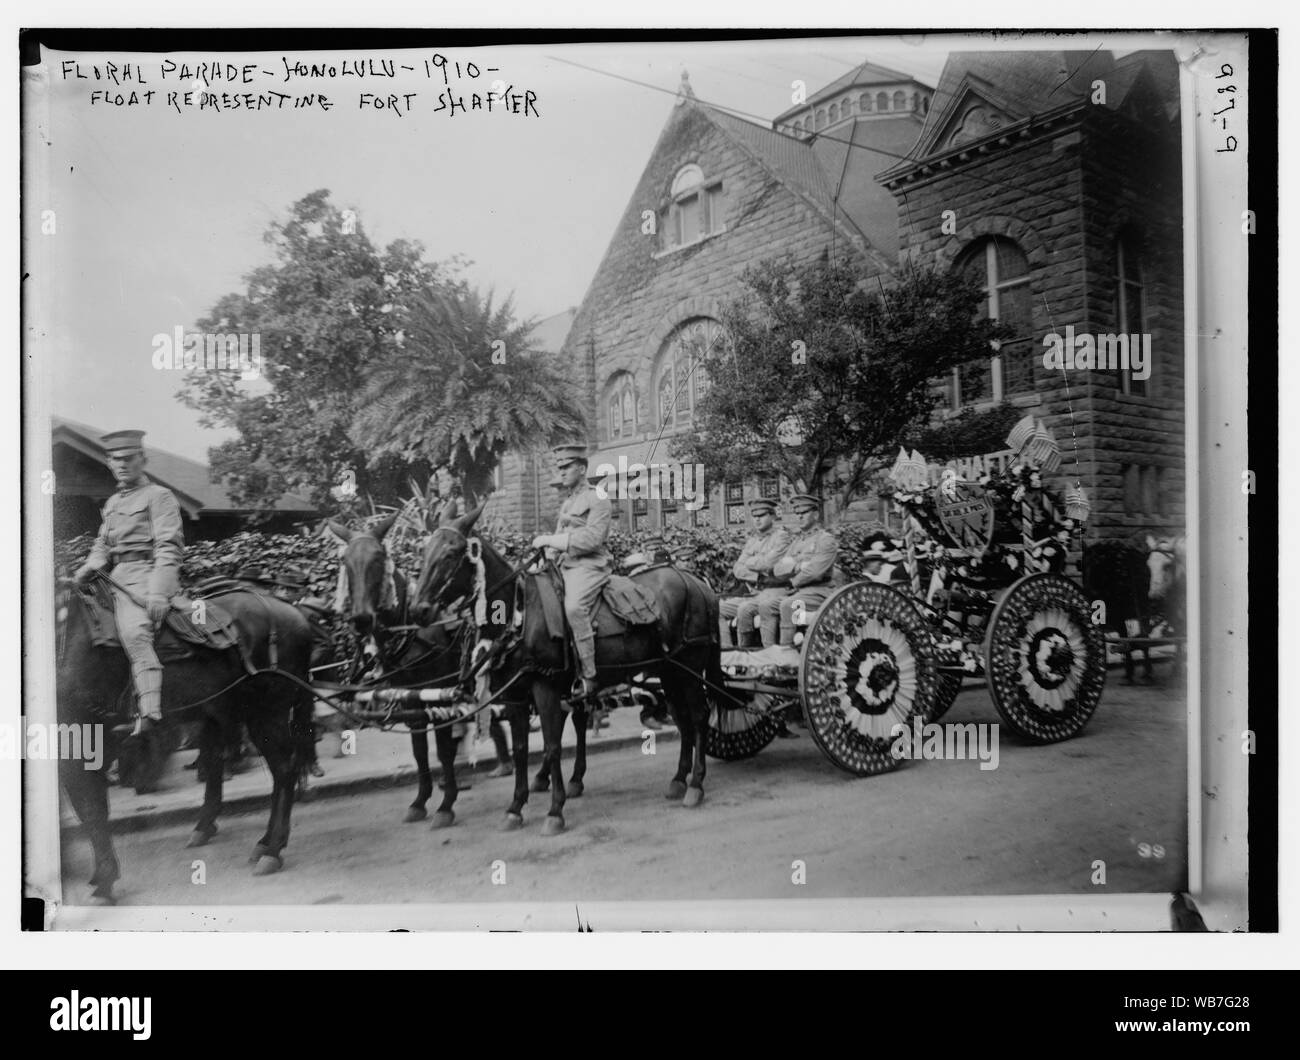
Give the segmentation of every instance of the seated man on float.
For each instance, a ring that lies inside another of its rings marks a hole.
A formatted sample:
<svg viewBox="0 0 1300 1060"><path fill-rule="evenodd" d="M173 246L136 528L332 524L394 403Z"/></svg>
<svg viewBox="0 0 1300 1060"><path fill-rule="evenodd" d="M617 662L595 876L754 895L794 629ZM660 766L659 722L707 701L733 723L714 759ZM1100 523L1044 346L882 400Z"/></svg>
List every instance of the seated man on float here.
<svg viewBox="0 0 1300 1060"><path fill-rule="evenodd" d="M764 600L759 605L761 639L765 648L779 642L783 646L793 647L796 618L815 609L834 591L834 571L838 550L838 540L821 526L819 498L808 494L799 494L792 498L791 503L799 528L784 556L775 563L771 575L760 578L760 588L781 587L787 591L777 598Z"/></svg>
<svg viewBox="0 0 1300 1060"><path fill-rule="evenodd" d="M910 577L904 563L900 543L883 531L875 531L864 542L864 561L863 578L870 581L899 587L910 585Z"/></svg>
<svg viewBox="0 0 1300 1060"><path fill-rule="evenodd" d="M758 588L760 578L771 575L774 565L786 554L792 539L790 531L775 522L776 503L768 499L760 498L749 501L748 505L754 528L733 567L733 576L748 587L748 596L722 598L720 602L720 641L723 651L734 648L730 624L734 618L739 647L753 647L755 639L754 623L762 601L778 602L787 593L784 587Z"/></svg>

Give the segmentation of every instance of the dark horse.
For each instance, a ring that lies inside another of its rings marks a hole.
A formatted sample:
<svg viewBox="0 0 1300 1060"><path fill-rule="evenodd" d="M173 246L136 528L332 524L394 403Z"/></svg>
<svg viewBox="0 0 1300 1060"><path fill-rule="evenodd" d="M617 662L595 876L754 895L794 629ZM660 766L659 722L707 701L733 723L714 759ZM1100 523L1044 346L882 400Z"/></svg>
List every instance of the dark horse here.
<svg viewBox="0 0 1300 1060"><path fill-rule="evenodd" d="M481 594L484 622L478 634L504 652L491 669L493 692L514 680L521 693L502 694L511 728L516 787L504 821L506 829L519 828L528 794L527 775L528 695L539 713L544 743L543 773L550 775L551 806L542 831L554 835L564 830L563 806L566 800L561 761L561 740L565 717L562 702L573 680L573 667L563 641L549 636L535 578L516 570L487 542L475 537L484 567L479 587L469 536L482 506L457 519L438 526L427 540L415 596L417 615L433 613L457 598L474 602ZM681 735L678 769L666 793L691 808L702 802L705 771L704 741L709 712L705 680L722 685L717 638L718 600L703 581L667 565L639 572L635 579L658 598L660 614L658 625L631 627L621 635L597 638L597 678L602 687L627 681L634 673L658 674ZM516 640L511 641L517 591L521 596L524 622Z"/></svg>
<svg viewBox="0 0 1300 1060"><path fill-rule="evenodd" d="M358 636L373 641L373 654L364 677L377 686L406 688L447 686L456 680L461 664L459 628L436 623L416 629L406 625L407 582L404 575L392 565L382 541L396 519L395 515L360 533L331 522L329 530L346 543L340 560L347 614ZM450 726L434 728L436 751L443 773L444 797L434 816L434 827L446 827L454 822L453 806L457 791L454 764L460 741ZM434 789L429 757L428 725L411 725L412 750L418 769L418 791L403 820L413 823L427 818L426 805Z"/></svg>
<svg viewBox="0 0 1300 1060"><path fill-rule="evenodd" d="M223 786L222 750L226 735L242 722L262 754L273 779L269 825L250 857L258 876L283 868L282 853L289 840L291 810L298 773L312 751L312 697L304 685L309 676L311 634L305 618L288 604L245 590L220 595L218 605L233 618L238 638L254 668L281 670L249 676L237 649L217 650L194 645L192 657L165 663L162 698L164 717L201 710L200 755L207 771L204 802L188 846L204 846L216 833ZM131 677L128 659L120 648L98 647L92 642L89 603L83 590L61 593L59 646L56 671L57 714L60 724L101 724L107 729L127 718L115 714L116 705L128 700ZM100 769L85 770L83 761L60 761L61 781L91 840L96 865L90 881L93 898L110 903L120 871L111 836L105 771L112 755L105 755Z"/></svg>

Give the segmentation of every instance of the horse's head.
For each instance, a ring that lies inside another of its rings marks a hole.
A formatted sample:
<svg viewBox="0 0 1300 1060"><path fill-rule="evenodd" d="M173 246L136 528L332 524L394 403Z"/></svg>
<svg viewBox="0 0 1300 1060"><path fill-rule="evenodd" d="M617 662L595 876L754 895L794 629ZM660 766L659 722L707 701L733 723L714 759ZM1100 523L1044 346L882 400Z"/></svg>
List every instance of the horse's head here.
<svg viewBox="0 0 1300 1060"><path fill-rule="evenodd" d="M337 602L340 610L345 611L358 634L364 636L373 632L378 614L393 607L395 600L394 574L382 540L397 519L395 514L363 532L354 532L339 524L330 521L329 530L345 544L340 563L340 598Z"/></svg>
<svg viewBox="0 0 1300 1060"><path fill-rule="evenodd" d="M1171 588L1185 569L1185 538L1165 538L1158 540L1148 534L1146 538L1147 558L1147 566L1149 574L1148 589L1148 599L1154 603L1164 602Z"/></svg>
<svg viewBox="0 0 1300 1060"><path fill-rule="evenodd" d="M469 560L469 533L484 508L483 504L458 518L451 515L452 506L449 501L437 519L429 524L430 535L424 544L420 573L414 597L414 616L418 622L426 623L447 604L473 591L474 569Z"/></svg>

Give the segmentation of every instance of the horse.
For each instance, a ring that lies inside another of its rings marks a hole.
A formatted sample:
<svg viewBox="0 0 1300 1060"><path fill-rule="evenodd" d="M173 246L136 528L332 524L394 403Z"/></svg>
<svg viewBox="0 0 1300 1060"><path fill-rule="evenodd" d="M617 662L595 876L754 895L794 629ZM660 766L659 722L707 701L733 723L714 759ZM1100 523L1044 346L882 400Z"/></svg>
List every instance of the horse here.
<svg viewBox="0 0 1300 1060"><path fill-rule="evenodd" d="M431 614L457 598L470 601L478 614L480 642L496 655L489 673L494 692L503 693L507 684L520 681L540 716L544 745L542 772L550 777L551 802L542 833L551 836L565 831L563 808L568 795L562 781L561 744L565 715L562 705L574 673L564 641L550 637L535 577L513 567L483 538L469 536L483 509L482 505L456 519L442 522L426 540L414 599L417 616ZM649 568L634 577L658 599L660 616L658 624L629 627L617 637L597 637L597 679L601 687L626 680L634 671L658 675L681 734L678 768L665 794L689 807L698 807L704 798L705 761L704 742L709 713L706 684L723 685L717 636L719 608L716 594L700 579L667 565ZM503 825L506 831L523 827L522 811L529 794L526 780L528 699L502 696L510 723L515 767L515 788ZM522 629L515 630L516 599L522 602ZM478 577L476 557L481 557L482 577Z"/></svg>
<svg viewBox="0 0 1300 1060"><path fill-rule="evenodd" d="M1155 636L1162 624L1181 631L1184 613L1185 572L1180 573L1179 557L1186 554L1179 544L1169 539L1159 541L1147 534L1144 548L1132 543L1114 540L1097 542L1083 549L1082 580L1084 589L1091 599L1103 601L1105 609L1104 627L1122 638ZM1128 648L1123 649L1125 669L1124 684L1134 684L1134 654L1141 652L1144 682L1154 677L1150 647Z"/></svg>
<svg viewBox="0 0 1300 1060"><path fill-rule="evenodd" d="M368 640L370 656L365 664L368 678L377 684L401 688L428 687L452 683L460 672L462 623L457 623L451 632L445 623L434 623L415 628L407 624L408 579L393 564L382 541L396 520L395 515L360 533L331 521L328 529L346 545L340 558L339 602L358 636ZM449 827L454 821L454 804L458 790L454 766L461 739L450 726L434 728L436 752L443 774L443 798L434 816L433 828ZM409 823L427 819L427 803L433 792L433 775L430 767L427 724L411 724L412 751L418 774L418 790L403 819Z"/></svg>
<svg viewBox="0 0 1300 1060"><path fill-rule="evenodd" d="M242 721L263 756L274 781L267 830L254 846L250 861L257 876L282 870L297 775L310 754L312 699L308 688L311 636L305 619L292 606L244 590L221 595L219 607L231 616L238 640L256 674L250 675L237 648L221 649L193 645L191 657L167 662L163 670L162 708L165 719L192 710L201 710L200 754L206 773L204 801L187 847L204 846L217 832L224 777L222 761L225 734ZM98 647L93 640L90 595L96 589L78 590L65 585L60 592L58 647L56 654L56 707L59 724L111 726L125 720L116 709L129 699L132 673L122 648ZM61 760L60 779L91 841L95 862L90 884L94 901L110 905L121 869L112 843L105 772L114 756L110 752L96 769L86 769L81 761Z"/></svg>

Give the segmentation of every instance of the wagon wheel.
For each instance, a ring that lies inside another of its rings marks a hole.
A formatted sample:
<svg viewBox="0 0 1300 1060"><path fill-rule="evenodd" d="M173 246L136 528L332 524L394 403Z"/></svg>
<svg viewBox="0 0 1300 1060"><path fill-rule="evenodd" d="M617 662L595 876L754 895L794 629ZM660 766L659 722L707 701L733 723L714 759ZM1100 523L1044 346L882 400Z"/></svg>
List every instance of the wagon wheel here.
<svg viewBox="0 0 1300 1060"><path fill-rule="evenodd" d="M710 715L704 741L705 751L709 756L727 761L734 761L752 757L773 741L780 729L780 720L777 714L772 712L775 698L769 694L761 693L754 696L748 704L734 704L728 697L709 695Z"/></svg>
<svg viewBox="0 0 1300 1060"><path fill-rule="evenodd" d="M935 695L923 717L925 723L936 722L945 715L952 705L962 686L962 677L957 673L941 670L937 678Z"/></svg>
<svg viewBox="0 0 1300 1060"><path fill-rule="evenodd" d="M839 589L820 606L808 631L801 662L800 682L804 711L815 743L834 764L861 777L894 770L900 762L889 752L896 743L895 726L910 728L914 714L923 716L936 697L940 680L933 634L924 614L907 596L885 585L860 581Z"/></svg>
<svg viewBox="0 0 1300 1060"><path fill-rule="evenodd" d="M993 701L1006 726L1022 737L1036 743L1056 742L1076 735L1089 720L1099 701L1105 681L1106 663L1103 631L1091 622L1089 601L1074 583L1057 573L1038 573L1014 583L992 612L986 648L986 672Z"/></svg>

